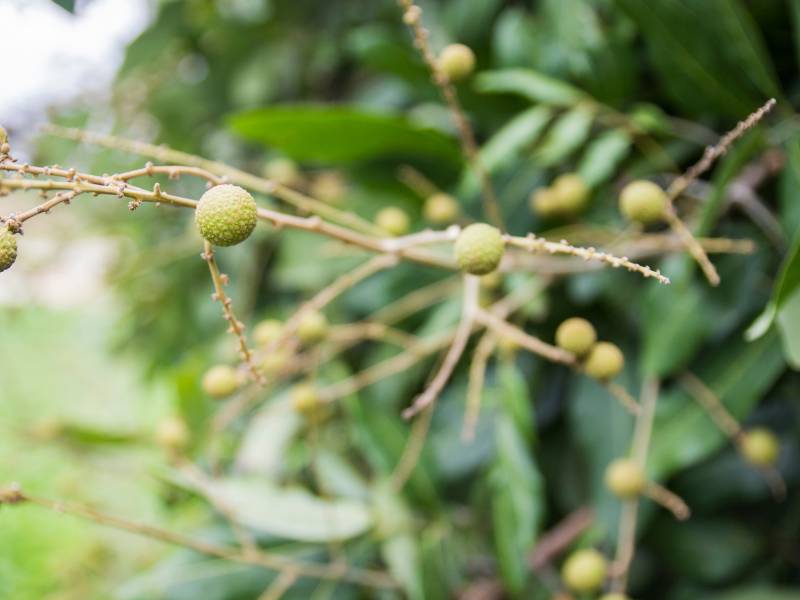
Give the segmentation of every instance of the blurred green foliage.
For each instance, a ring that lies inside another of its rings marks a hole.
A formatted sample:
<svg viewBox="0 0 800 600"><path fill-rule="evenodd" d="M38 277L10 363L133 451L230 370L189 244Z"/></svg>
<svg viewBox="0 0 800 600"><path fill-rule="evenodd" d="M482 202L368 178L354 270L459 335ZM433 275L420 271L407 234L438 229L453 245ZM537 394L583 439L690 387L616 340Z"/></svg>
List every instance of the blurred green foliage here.
<svg viewBox="0 0 800 600"><path fill-rule="evenodd" d="M615 206L620 181L639 176L662 178L690 165L708 144L771 96L780 100L774 115L733 149L682 206L699 235L753 239L756 253L712 256L723 283L711 289L688 257L676 254L653 260L674 282L667 288L612 269L561 279L523 310L516 322L548 341L561 319L580 313L626 352L625 387L637 391L647 375L663 379L648 472L680 493L695 511L683 525L648 504L642 513L630 592L636 598L748 600L800 598L799 552L800 395L800 213L800 128L793 108L799 100L800 4L793 0L542 0L534 2L452 0L420 3L435 49L458 40L476 50L479 72L457 88L476 131L512 234L552 231L580 244L582 235L626 227ZM532 573L528 559L541 535L566 515L588 503L597 510L594 525L577 543L613 553L619 507L601 483L606 465L629 447L632 420L601 386L528 355L491 361L476 442L460 440L466 382L466 360L438 404L423 457L402 494L390 490L387 480L400 457L410 428L398 414L427 380L433 360L344 399L333 418L309 432L287 408L285 389L269 392L256 412L236 422L213 447L231 474L217 481L265 546L304 558L327 560L325 513L335 502L349 516L338 523L352 539L335 548L355 564L385 564L410 598L453 598L485 578L499 580L509 598L548 598L558 586L551 572ZM260 173L270 157L287 156L299 162L306 175L337 168L346 176L347 194L341 206L370 220L383 206L401 205L420 229L422 201L396 177L399 165L412 165L479 217L479 185L459 154L454 128L391 0L334 2L273 0L164 0L149 28L130 46L114 92L115 133L132 139L154 132L157 141ZM234 358L208 280L191 220L181 211L141 209L129 218L106 208L88 213L92 226L120 239L124 250L111 278L120 313L114 327L115 346L174 391L174 405L192 425L195 458L203 465L210 459L204 433L216 408L199 391L198 380L209 364ZM299 302L357 264L362 255L344 254L313 234L260 229L246 245L219 253L238 311L250 322L265 316L287 317ZM137 570L116 596L131 599L256 599L274 575L181 552ZM774 428L783 443L780 469L790 488L789 499L779 504L675 379L687 368L703 379L738 419ZM363 283L325 310L333 323L350 323L443 276L435 270L405 265ZM578 225L542 220L528 210L528 194L563 171L578 171L594 189L591 206ZM93 152L47 141L41 151L48 160L108 173L141 163L119 152ZM756 190L756 201L770 215L767 223L734 199L746 170L770 152L782 153L786 167ZM394 353L380 346L357 347L316 373L320 382L336 381ZM453 298L402 322L403 329L421 336L438 332L458 320L459 299ZM284 598L400 597L304 579ZM197 502L189 489L165 475L180 492L176 504ZM187 181L164 184L196 197L202 188ZM505 291L535 282L533 276L506 279ZM194 533L231 539L220 518L217 528ZM64 115L63 120L80 124L85 115ZM35 597L22 586L13 598Z"/></svg>

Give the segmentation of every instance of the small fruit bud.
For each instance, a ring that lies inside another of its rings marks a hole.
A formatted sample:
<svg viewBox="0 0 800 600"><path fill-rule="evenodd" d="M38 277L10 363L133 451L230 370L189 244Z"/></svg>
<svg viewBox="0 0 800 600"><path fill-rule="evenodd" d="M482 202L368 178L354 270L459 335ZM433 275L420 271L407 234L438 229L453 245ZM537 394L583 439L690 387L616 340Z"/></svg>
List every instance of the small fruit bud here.
<svg viewBox="0 0 800 600"><path fill-rule="evenodd" d="M594 328L590 322L582 318L572 317L562 322L557 329L555 336L557 345L562 348L578 356L584 356L592 347L596 341L596 333Z"/></svg>
<svg viewBox="0 0 800 600"><path fill-rule="evenodd" d="M641 223L647 225L661 220L664 216L668 203L668 199L664 191L657 184L644 180L638 180L630 183L624 187L621 193L619 202L621 211L628 220Z"/></svg>
<svg viewBox="0 0 800 600"><path fill-rule="evenodd" d="M235 369L226 365L216 365L207 371L202 380L202 387L206 394L216 399L222 399L231 395L239 388L240 382L240 378Z"/></svg>
<svg viewBox="0 0 800 600"><path fill-rule="evenodd" d="M436 193L427 198L424 204L423 211L425 218L432 223L439 225L443 225L451 223L459 216L459 204L453 197L448 194L442 193Z"/></svg>
<svg viewBox="0 0 800 600"><path fill-rule="evenodd" d="M253 336L255 342L258 347L266 347L279 338L283 329L283 325L278 319L265 319L257 324L254 329Z"/></svg>
<svg viewBox="0 0 800 600"><path fill-rule="evenodd" d="M328 321L324 314L317 311L311 311L304 315L297 328L297 336L303 344L312 344L321 341L327 335L328 329Z"/></svg>
<svg viewBox="0 0 800 600"><path fill-rule="evenodd" d="M390 206L379 211L375 218L376 225L392 236L401 236L408 233L410 225L410 221L408 215L402 210L396 207Z"/></svg>
<svg viewBox="0 0 800 600"><path fill-rule="evenodd" d="M578 593L590 593L599 589L605 581L608 566L605 557L595 549L582 549L571 554L564 563L562 570L562 578L567 587Z"/></svg>
<svg viewBox="0 0 800 600"><path fill-rule="evenodd" d="M463 79L470 75L474 70L476 59L472 50L466 45L457 43L446 46L441 52L438 61L439 67L451 81L458 81Z"/></svg>
<svg viewBox="0 0 800 600"><path fill-rule="evenodd" d="M271 180L280 185L289 186L297 186L301 181L302 177L296 163L290 159L286 158L275 158L268 161L264 166L263 173L266 178Z"/></svg>
<svg viewBox="0 0 800 600"><path fill-rule="evenodd" d="M560 209L558 197L554 190L549 187L536 189L532 194L530 200L531 210L542 218L552 218L560 214Z"/></svg>
<svg viewBox="0 0 800 600"><path fill-rule="evenodd" d="M15 263L17 256L17 242L15 237L10 230L6 228L4 224L0 222L0 273L8 269Z"/></svg>
<svg viewBox="0 0 800 600"><path fill-rule="evenodd" d="M325 171L316 176L311 185L310 192L313 197L324 202L331 203L337 203L342 200L346 192L346 187L344 179L341 174L335 171Z"/></svg>
<svg viewBox="0 0 800 600"><path fill-rule="evenodd" d="M758 427L750 430L744 433L741 444L741 450L743 455L747 461L756 466L764 467L774 465L777 461L780 451L779 441L773 432L766 428Z"/></svg>
<svg viewBox="0 0 800 600"><path fill-rule="evenodd" d="M603 381L612 379L621 372L624 366L624 357L621 351L615 344L608 342L598 342L590 350L585 360L584 367L586 374L592 377Z"/></svg>
<svg viewBox="0 0 800 600"><path fill-rule="evenodd" d="M631 499L637 497L644 489L646 481L643 471L635 461L631 459L624 458L618 459L609 464L605 472L605 481L606 485L613 494L623 499Z"/></svg>
<svg viewBox="0 0 800 600"><path fill-rule="evenodd" d="M295 410L305 415L311 415L315 413L320 404L319 394L313 384L309 383L298 383L291 388L290 395L292 405Z"/></svg>
<svg viewBox="0 0 800 600"><path fill-rule="evenodd" d="M201 198L196 209L195 220L203 238L212 244L219 246L232 246L242 242L249 237L256 225L257 217L257 206L251 194L239 186L225 184L214 187L206 191Z"/></svg>
<svg viewBox="0 0 800 600"><path fill-rule="evenodd" d="M188 428L184 420L175 416L162 419L158 424L156 432L156 442L165 450L169 452L180 452L188 445L190 436Z"/></svg>
<svg viewBox="0 0 800 600"><path fill-rule="evenodd" d="M455 257L458 265L461 270L474 275L485 275L496 270L500 263L504 253L504 241L499 230L487 224L477 223L469 226L462 230L454 246Z"/></svg>
<svg viewBox="0 0 800 600"><path fill-rule="evenodd" d="M579 213L585 208L589 195L589 188L580 176L574 173L569 173L560 176L553 182L552 189L556 199L560 213L567 215L574 215Z"/></svg>

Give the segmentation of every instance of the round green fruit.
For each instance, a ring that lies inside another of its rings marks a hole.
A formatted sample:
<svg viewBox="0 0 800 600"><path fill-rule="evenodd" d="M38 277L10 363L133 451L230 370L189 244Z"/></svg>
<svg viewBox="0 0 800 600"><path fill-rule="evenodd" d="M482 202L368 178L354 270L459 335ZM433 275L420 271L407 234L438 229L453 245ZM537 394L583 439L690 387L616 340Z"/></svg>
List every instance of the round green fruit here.
<svg viewBox="0 0 800 600"><path fill-rule="evenodd" d="M644 180L637 180L626 185L621 192L619 202L621 211L628 220L645 224L651 224L662 219L666 211L668 199L664 191L657 184Z"/></svg>
<svg viewBox="0 0 800 600"><path fill-rule="evenodd" d="M579 213L585 208L589 195L589 189L585 182L578 174L572 173L568 173L558 177L553 183L552 188L559 210L562 214L573 215Z"/></svg>
<svg viewBox="0 0 800 600"><path fill-rule="evenodd" d="M608 593L601 596L599 600L631 600L627 595L619 593Z"/></svg>
<svg viewBox="0 0 800 600"><path fill-rule="evenodd" d="M505 245L502 235L498 229L487 224L477 223L468 226L461 232L454 245L455 258L460 270L475 275L485 275L496 270L500 263L504 253Z"/></svg>
<svg viewBox="0 0 800 600"><path fill-rule="evenodd" d="M311 185L310 192L313 197L324 202L331 203L338 203L344 198L347 189L343 176L339 173L335 171L325 171L316 176Z"/></svg>
<svg viewBox="0 0 800 600"><path fill-rule="evenodd" d="M576 593L590 593L599 589L605 581L608 567L607 561L603 555L594 549L582 549L571 554L564 563L562 570L562 578L567 587Z"/></svg>
<svg viewBox="0 0 800 600"><path fill-rule="evenodd" d="M644 472L634 460L627 458L622 459L618 459L609 464L605 472L605 481L606 485L613 494L622 499L631 499L636 497L641 494L644 489L646 482Z"/></svg>
<svg viewBox="0 0 800 600"><path fill-rule="evenodd" d="M453 197L448 194L442 193L436 193L427 198L424 204L423 211L425 218L432 223L439 225L443 225L451 223L458 217L460 211L458 202Z"/></svg>
<svg viewBox="0 0 800 600"><path fill-rule="evenodd" d="M0 273L8 269L15 263L17 256L17 242L14 234L1 223L0 224Z"/></svg>
<svg viewBox="0 0 800 600"><path fill-rule="evenodd" d="M291 388L290 392L290 396L293 408L297 411L307 415L315 412L320 404L319 394L313 384L309 383L298 383Z"/></svg>
<svg viewBox="0 0 800 600"><path fill-rule="evenodd" d="M560 213L560 209L558 197L554 189L550 187L544 187L536 190L531 194L530 203L531 210L536 214L543 218L552 218L556 216Z"/></svg>
<svg viewBox="0 0 800 600"><path fill-rule="evenodd" d="M215 399L222 399L231 395L236 392L240 385L240 377L235 369L226 365L216 365L207 371L202 380L202 387L206 394Z"/></svg>
<svg viewBox="0 0 800 600"><path fill-rule="evenodd" d="M472 73L475 67L476 59L472 50L467 45L457 43L448 45L441 51L438 62L440 68L450 81L458 81L466 78Z"/></svg>
<svg viewBox="0 0 800 600"><path fill-rule="evenodd" d="M596 341L596 333L594 328L590 322L582 318L576 317L572 317L562 322L556 330L556 344L560 347L578 356L584 356L592 347Z"/></svg>
<svg viewBox="0 0 800 600"><path fill-rule="evenodd" d="M171 452L177 452L182 450L188 445L190 436L188 428L184 420L175 416L164 418L159 422L156 431L156 442L164 449Z"/></svg>
<svg viewBox="0 0 800 600"><path fill-rule="evenodd" d="M296 163L290 159L286 158L275 158L268 161L264 166L263 174L267 178L281 185L288 186L297 186L301 181L302 177Z"/></svg>
<svg viewBox="0 0 800 600"><path fill-rule="evenodd" d="M401 236L408 233L410 226L410 221L408 216L402 209L395 207L387 207L378 212L375 219L376 225L392 236Z"/></svg>
<svg viewBox="0 0 800 600"><path fill-rule="evenodd" d="M204 193L199 202L196 209L195 220L201 234L208 242L217 246L231 246L241 243L249 237L256 225L257 217L257 206L251 194L239 186L225 184L212 187Z"/></svg>
<svg viewBox="0 0 800 600"><path fill-rule="evenodd" d="M312 344L321 341L327 335L328 329L328 321L324 314L317 311L311 311L303 316L297 328L297 335L301 342L305 344Z"/></svg>
<svg viewBox="0 0 800 600"><path fill-rule="evenodd" d="M741 443L741 450L746 460L754 465L764 467L773 465L777 462L780 451L779 441L773 432L766 428L758 427L750 430L745 433Z"/></svg>
<svg viewBox="0 0 800 600"><path fill-rule="evenodd" d="M585 360L584 367L586 374L599 380L609 380L613 378L621 372L624 366L624 357L619 347L612 343L608 342L598 342L590 350Z"/></svg>
<svg viewBox="0 0 800 600"><path fill-rule="evenodd" d="M268 346L280 337L284 325L278 319L265 319L257 324L254 329L253 336L255 342L258 347L264 347Z"/></svg>
<svg viewBox="0 0 800 600"><path fill-rule="evenodd" d="M261 362L261 369L263 373L269 377L275 377L281 374L286 369L290 362L291 356L286 350L279 349L264 356Z"/></svg>

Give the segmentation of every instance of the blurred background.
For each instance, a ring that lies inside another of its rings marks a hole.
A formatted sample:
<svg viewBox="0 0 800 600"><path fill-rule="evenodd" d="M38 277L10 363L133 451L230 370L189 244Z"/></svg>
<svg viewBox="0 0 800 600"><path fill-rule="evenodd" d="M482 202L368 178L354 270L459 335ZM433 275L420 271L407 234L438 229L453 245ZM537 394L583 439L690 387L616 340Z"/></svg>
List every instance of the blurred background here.
<svg viewBox="0 0 800 600"><path fill-rule="evenodd" d="M581 314L626 352L625 387L638 391L645 375L663 379L648 471L682 496L695 512L684 524L648 503L642 513L629 595L648 599L787 600L800 597L800 392L800 123L794 111L800 100L800 3L793 0L446 0L420 2L434 49L460 41L477 53L477 74L457 85L513 234L533 232L599 246L631 233L616 207L621 184L641 176L667 184L723 133L772 96L779 101L772 115L738 144L678 205L699 235L752 239L755 252L712 256L723 284L713 289L683 253L648 258L674 280L669 289L614 269L549 278L535 273L507 276L489 297L539 283L544 287L513 320L547 341L563 318ZM324 423L302 423L285 411L286 384L271 389L223 433L208 435L221 404L202 393L199 380L210 365L237 361L199 252L202 244L189 212L145 207L132 213L117 199L84 197L26 224L15 267L0 277L0 479L45 496L86 502L110 512L221 542L234 539L228 524L177 473L153 435L165 418L179 414L192 431L188 454L198 465L265 482L251 504L283 507L256 529L260 544L291 556L385 567L402 583L403 592L379 592L303 579L284 598L550 598L559 593L558 556L544 569L530 567L537 540L568 514L590 506L595 519L573 546L593 545L613 555L619 510L602 482L605 466L628 448L632 421L600 385L528 355L505 354L490 362L476 442L460 440L468 365L464 360L438 406L422 460L402 493L386 486L410 430L398 413L425 384L434 358L345 399ZM161 144L276 178L278 159L297 165L285 181L370 220L386 206L400 206L422 230L424 197L397 174L408 165L457 199L464 214L480 219L479 186L464 165L449 114L417 53L396 4L389 0L78 0L0 1L0 117L16 157L39 165L58 163L101 175L141 167L146 158L40 133L45 121ZM0 508L0 598L18 600L98 598L231 600L257 598L272 581L273 573L206 557L32 507ZM263 318L286 319L301 302L364 259L364 255L311 234L260 227L247 243L218 253L238 314L250 327ZM781 439L780 472L790 491L781 503L677 382L687 369L702 378L745 426L766 425ZM325 311L332 324L358 322L414 290L447 278L444 272L405 264L364 282ZM529 209L530 192L568 171L577 171L592 188L592 204L578 220L543 219ZM354 536L343 544L273 531L274 521L303 522L328 502L343 499L358 508ZM396 353L385 344L358 344L317 371L318 381L334 382ZM458 320L458 292L398 323L409 334L432 335ZM2 215L32 207L36 195L15 193L0 199ZM162 183L185 196L200 197L203 184L189 179ZM314 496L313 507L285 501L298 487Z"/></svg>

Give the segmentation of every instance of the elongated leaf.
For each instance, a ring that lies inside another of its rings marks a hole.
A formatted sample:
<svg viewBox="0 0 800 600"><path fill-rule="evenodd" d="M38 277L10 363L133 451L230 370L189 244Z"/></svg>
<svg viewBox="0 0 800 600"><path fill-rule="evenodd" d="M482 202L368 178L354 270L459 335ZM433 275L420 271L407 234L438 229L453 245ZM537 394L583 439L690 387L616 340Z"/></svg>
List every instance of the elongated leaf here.
<svg viewBox="0 0 800 600"><path fill-rule="evenodd" d="M229 119L230 128L243 137L277 149L298 160L310 160L334 163L344 163L389 156L398 157L421 156L446 160L452 163L460 162L461 156L458 144L455 139L439 131L418 126L398 115L366 112L353 108L341 106L309 105L290 105L254 110L233 115Z"/></svg>
<svg viewBox="0 0 800 600"><path fill-rule="evenodd" d="M282 401L271 404L257 414L250 422L239 449L236 459L236 467L239 472L247 474L258 474L272 479L279 475L284 463L284 452L291 441L302 425L302 418L290 405L287 397Z"/></svg>
<svg viewBox="0 0 800 600"><path fill-rule="evenodd" d="M552 117L553 111L546 107L540 106L528 109L512 119L484 144L480 154L482 163L488 170L493 171L504 166L508 162L519 156L524 149L534 144Z"/></svg>
<svg viewBox="0 0 800 600"><path fill-rule="evenodd" d="M284 488L256 478L228 478L213 480L203 485L203 491L225 505L234 519L239 522L261 532L287 539L309 542L323 542L349 539L365 533L372 525L372 516L366 504L353 500L337 500L321 499L300 488Z"/></svg>
<svg viewBox="0 0 800 600"><path fill-rule="evenodd" d="M586 99L586 95L579 89L567 83L532 70L522 69L507 69L503 70L483 72L476 77L475 87L479 92L488 93L506 93L520 95L534 102L539 102L553 106L570 107Z"/></svg>
<svg viewBox="0 0 800 600"><path fill-rule="evenodd" d="M586 183L591 187L604 182L613 176L616 168L626 157L630 151L632 142L628 133L620 129L603 133L588 145L577 170Z"/></svg>
<svg viewBox="0 0 800 600"><path fill-rule="evenodd" d="M544 166L552 166L565 160L585 142L589 135L594 115L591 111L583 107L578 107L561 116L549 130L541 146L536 153L536 160Z"/></svg>

